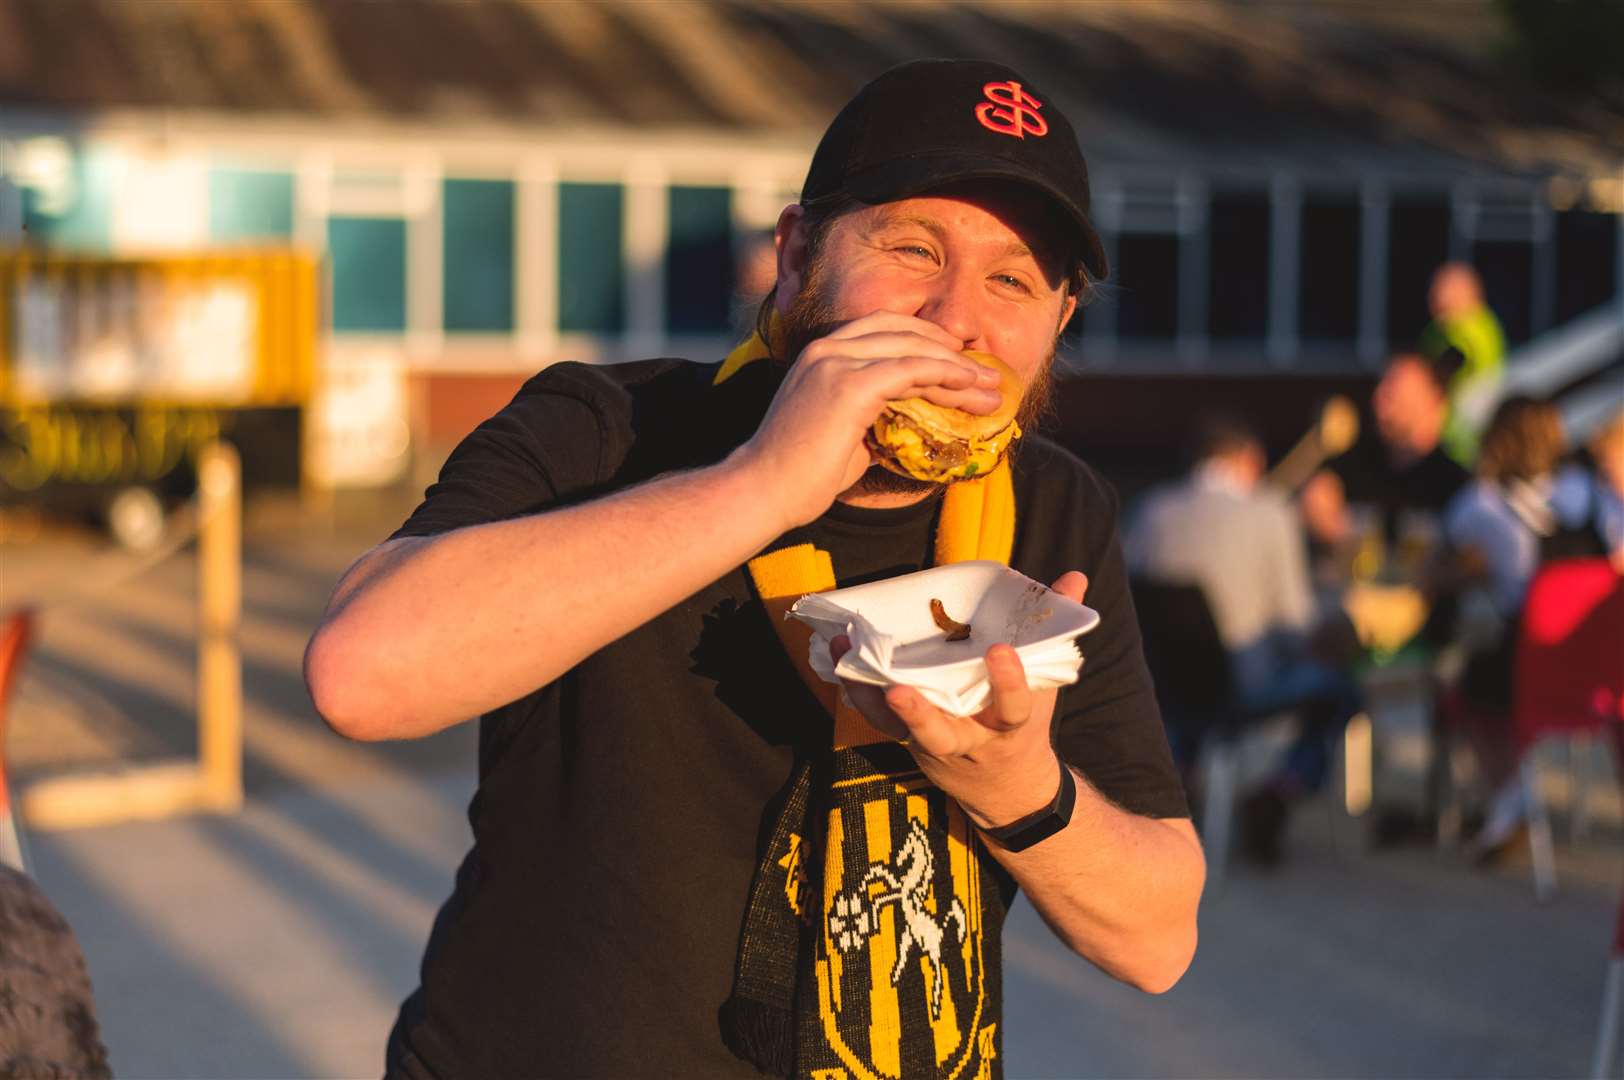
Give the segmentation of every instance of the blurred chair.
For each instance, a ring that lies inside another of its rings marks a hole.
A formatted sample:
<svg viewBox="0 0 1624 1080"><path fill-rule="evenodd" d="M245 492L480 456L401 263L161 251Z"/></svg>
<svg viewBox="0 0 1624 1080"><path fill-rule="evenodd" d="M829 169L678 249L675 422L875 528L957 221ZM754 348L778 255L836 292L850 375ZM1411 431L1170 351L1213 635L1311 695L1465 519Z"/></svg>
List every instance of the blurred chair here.
<svg viewBox="0 0 1624 1080"><path fill-rule="evenodd" d="M1523 748L1522 781L1526 800L1536 896L1543 900L1553 895L1557 883L1549 815L1539 783L1539 750L1551 737L1614 736L1624 719L1624 581L1605 558L1557 560L1542 567L1532 580L1524 604L1514 668L1513 717L1518 744Z"/></svg>
<svg viewBox="0 0 1624 1080"><path fill-rule="evenodd" d="M1145 656L1165 719L1176 736L1198 733L1202 751L1187 762L1192 768L1199 759L1205 761L1201 831L1207 854L1209 885L1221 883L1227 860L1240 767L1239 736L1245 718L1236 707L1229 657L1204 592L1198 585L1134 579L1130 586L1141 629Z"/></svg>
<svg viewBox="0 0 1624 1080"><path fill-rule="evenodd" d="M0 863L25 871L20 838L11 808L4 750L7 708L18 677L27 648L32 636L35 613L32 608L22 608L11 613L0 626Z"/></svg>

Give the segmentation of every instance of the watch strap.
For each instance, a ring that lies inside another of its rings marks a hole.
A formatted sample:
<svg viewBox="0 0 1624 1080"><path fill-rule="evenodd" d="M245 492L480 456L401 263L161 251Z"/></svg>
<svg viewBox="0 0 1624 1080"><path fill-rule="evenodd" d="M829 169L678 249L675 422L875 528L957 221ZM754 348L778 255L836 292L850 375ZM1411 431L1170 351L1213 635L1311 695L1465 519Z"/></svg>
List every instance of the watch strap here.
<svg viewBox="0 0 1624 1080"><path fill-rule="evenodd" d="M1007 825L980 830L986 837L1007 851L1016 852L1022 851L1059 832L1069 824L1076 802L1076 782L1068 765L1063 760L1060 764L1060 780L1058 790L1049 804Z"/></svg>

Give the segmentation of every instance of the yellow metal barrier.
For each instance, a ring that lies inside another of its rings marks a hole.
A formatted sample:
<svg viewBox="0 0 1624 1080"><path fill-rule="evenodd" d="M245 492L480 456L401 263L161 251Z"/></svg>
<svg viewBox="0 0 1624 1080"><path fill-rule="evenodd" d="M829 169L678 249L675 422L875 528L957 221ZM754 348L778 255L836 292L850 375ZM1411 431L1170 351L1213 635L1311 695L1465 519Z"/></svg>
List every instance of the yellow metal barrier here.
<svg viewBox="0 0 1624 1080"><path fill-rule="evenodd" d="M19 800L22 820L29 828L54 829L94 826L124 821L156 819L187 812L234 812L242 806L242 703L239 631L241 616L241 508L240 459L230 444L216 442L200 454L197 504L199 615L198 667L198 758L45 779L23 789Z"/></svg>

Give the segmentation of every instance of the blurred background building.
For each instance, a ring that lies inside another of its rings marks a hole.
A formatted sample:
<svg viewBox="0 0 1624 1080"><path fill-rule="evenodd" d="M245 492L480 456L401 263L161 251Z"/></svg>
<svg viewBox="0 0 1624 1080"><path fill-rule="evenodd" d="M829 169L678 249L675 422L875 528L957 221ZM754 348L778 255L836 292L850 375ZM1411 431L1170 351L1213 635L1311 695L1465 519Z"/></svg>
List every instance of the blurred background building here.
<svg viewBox="0 0 1624 1080"><path fill-rule="evenodd" d="M1601 310L1600 336L1554 377L1564 389L1617 367L1624 316L1624 97L1597 70L1613 62L1591 42L1608 5L1463 2L1408 4L933 2L437 2L0 0L0 246L110 255L292 246L322 260L319 366L305 420L306 478L337 487L418 480L531 373L553 361L723 355L772 275L765 250L777 212L794 197L819 131L859 84L895 62L926 55L983 55L1017 64L1078 118L1114 274L1068 338L1062 403L1062 437L1104 459L1161 453L1186 402L1270 394L1289 428L1330 390L1359 390L1390 349L1412 342L1427 320L1427 280L1446 259L1474 263L1514 350Z"/></svg>

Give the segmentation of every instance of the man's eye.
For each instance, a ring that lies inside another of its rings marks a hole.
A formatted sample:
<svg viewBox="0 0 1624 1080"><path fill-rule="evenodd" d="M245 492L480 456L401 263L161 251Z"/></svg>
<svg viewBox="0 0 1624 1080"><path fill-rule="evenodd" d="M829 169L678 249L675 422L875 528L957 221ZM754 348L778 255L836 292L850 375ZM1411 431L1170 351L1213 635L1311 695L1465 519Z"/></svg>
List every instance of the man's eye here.
<svg viewBox="0 0 1624 1080"><path fill-rule="evenodd" d="M999 282L1024 293L1032 292L1022 279L1012 275L1004 274L1006 275L996 275L995 278Z"/></svg>
<svg viewBox="0 0 1624 1080"><path fill-rule="evenodd" d="M911 255L926 258L933 258L933 254L930 249L920 245L900 245L894 249L899 253Z"/></svg>

